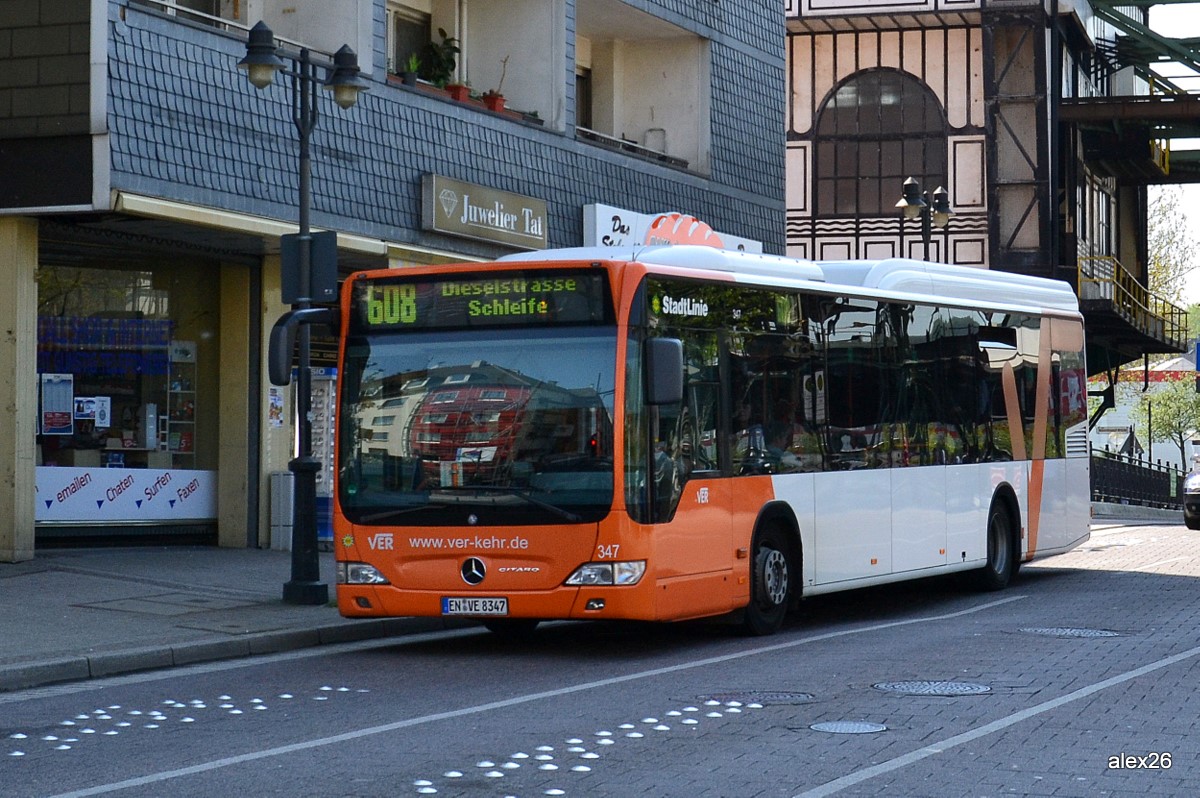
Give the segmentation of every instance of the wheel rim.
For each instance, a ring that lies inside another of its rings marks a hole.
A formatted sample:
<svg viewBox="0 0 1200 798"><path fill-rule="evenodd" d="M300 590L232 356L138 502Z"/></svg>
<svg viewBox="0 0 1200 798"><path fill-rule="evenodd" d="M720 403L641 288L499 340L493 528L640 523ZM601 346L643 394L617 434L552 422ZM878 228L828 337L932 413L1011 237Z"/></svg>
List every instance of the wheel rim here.
<svg viewBox="0 0 1200 798"><path fill-rule="evenodd" d="M759 558L759 571L761 590L761 598L768 606L776 606L781 605L786 601L789 584L788 564L785 555L777 549L765 548L761 552Z"/></svg>

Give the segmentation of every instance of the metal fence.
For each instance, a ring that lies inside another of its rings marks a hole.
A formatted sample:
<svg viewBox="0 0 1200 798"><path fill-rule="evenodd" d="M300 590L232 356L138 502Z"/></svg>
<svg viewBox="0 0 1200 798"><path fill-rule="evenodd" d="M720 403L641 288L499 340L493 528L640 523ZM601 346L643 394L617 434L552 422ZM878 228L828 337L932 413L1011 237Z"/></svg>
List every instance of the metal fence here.
<svg viewBox="0 0 1200 798"><path fill-rule="evenodd" d="M1091 462L1091 488L1093 500L1174 509L1182 509L1183 482L1187 473L1173 466L1150 462L1142 458L1103 451L1093 451Z"/></svg>

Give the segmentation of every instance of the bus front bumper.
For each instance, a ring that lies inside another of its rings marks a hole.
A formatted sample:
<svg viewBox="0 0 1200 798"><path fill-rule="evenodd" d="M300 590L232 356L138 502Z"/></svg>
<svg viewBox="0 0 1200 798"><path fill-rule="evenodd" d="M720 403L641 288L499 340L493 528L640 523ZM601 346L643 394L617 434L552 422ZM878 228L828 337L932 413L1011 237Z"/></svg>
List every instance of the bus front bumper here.
<svg viewBox="0 0 1200 798"><path fill-rule="evenodd" d="M429 591L401 590L389 585L337 585L338 610L344 617L455 617L483 620L506 618L599 620L604 619L653 619L655 614L653 581L629 586L561 587L544 591Z"/></svg>

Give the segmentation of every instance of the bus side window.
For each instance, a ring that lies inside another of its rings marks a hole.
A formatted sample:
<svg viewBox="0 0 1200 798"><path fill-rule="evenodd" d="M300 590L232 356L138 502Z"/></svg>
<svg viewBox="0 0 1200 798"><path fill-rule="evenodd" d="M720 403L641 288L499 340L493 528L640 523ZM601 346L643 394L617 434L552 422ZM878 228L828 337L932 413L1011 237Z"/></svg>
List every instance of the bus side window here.
<svg viewBox="0 0 1200 798"><path fill-rule="evenodd" d="M691 331L685 339L685 401L688 407L684 417L687 426L681 432L690 471L711 471L718 469L717 434L717 414L720 392L719 359L716 333L708 331Z"/></svg>

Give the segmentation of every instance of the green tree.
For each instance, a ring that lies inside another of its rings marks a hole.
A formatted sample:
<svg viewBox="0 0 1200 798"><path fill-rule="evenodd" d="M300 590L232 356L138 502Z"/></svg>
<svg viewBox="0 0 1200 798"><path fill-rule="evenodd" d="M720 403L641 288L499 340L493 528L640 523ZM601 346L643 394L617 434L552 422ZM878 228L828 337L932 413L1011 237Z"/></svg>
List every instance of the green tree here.
<svg viewBox="0 0 1200 798"><path fill-rule="evenodd" d="M1186 471L1192 465L1187 461L1186 444L1200 429L1200 396L1195 389L1195 383L1191 372L1186 372L1179 379L1167 378L1154 390L1141 394L1136 407L1136 424L1140 430L1150 429L1149 439L1155 441L1169 441L1178 448L1181 462Z"/></svg>
<svg viewBox="0 0 1200 798"><path fill-rule="evenodd" d="M1183 210L1184 202L1182 186L1151 187L1149 191L1149 206L1147 216L1148 230L1148 287L1150 291L1172 302L1182 305L1186 304L1183 296L1188 275L1200 266L1196 259L1198 247L1189 228L1187 217Z"/></svg>
<svg viewBox="0 0 1200 798"><path fill-rule="evenodd" d="M1194 304L1187 308L1187 328L1189 341L1193 341L1200 337L1200 304Z"/></svg>

